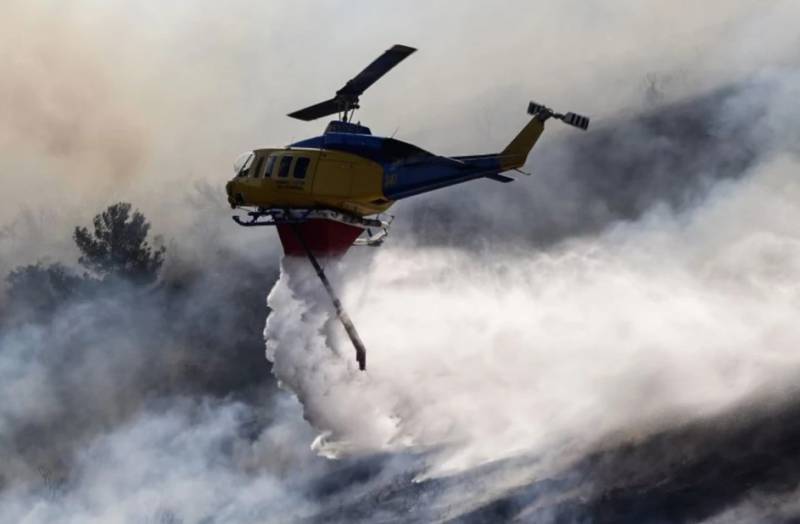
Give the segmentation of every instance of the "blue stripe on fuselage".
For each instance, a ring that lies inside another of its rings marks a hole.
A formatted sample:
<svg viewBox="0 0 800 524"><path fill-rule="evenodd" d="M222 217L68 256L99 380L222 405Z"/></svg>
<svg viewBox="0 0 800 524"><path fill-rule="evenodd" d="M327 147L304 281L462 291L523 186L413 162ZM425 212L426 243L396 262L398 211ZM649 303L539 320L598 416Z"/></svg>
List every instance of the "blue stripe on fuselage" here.
<svg viewBox="0 0 800 524"><path fill-rule="evenodd" d="M385 167L393 163L410 159L435 158L436 156L416 146L395 139L362 134L344 133L326 133L325 135L311 138L294 143L289 147L303 147L334 150L351 153L374 161Z"/></svg>
<svg viewBox="0 0 800 524"><path fill-rule="evenodd" d="M484 155L450 158L435 155L413 145L395 139L369 135L346 133L326 133L325 135L308 139L294 143L291 147L303 147L334 150L351 153L378 162L383 168L383 191L386 198L396 200L500 172L500 163L497 155Z"/></svg>
<svg viewBox="0 0 800 524"><path fill-rule="evenodd" d="M463 162L448 157L435 157L434 159L413 163L400 163L393 166L384 173L384 195L391 200L396 200L404 198L464 182L500 172L495 159L494 163L488 161L479 163Z"/></svg>

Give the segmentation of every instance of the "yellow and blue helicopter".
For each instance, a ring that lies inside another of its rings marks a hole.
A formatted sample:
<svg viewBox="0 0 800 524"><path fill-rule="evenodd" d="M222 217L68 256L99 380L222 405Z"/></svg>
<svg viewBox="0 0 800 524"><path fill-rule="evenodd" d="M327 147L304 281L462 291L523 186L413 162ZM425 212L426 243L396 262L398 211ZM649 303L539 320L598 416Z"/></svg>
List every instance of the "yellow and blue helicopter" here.
<svg viewBox="0 0 800 524"><path fill-rule="evenodd" d="M353 245L380 245L388 233L392 217L383 214L398 200L472 180L485 178L505 183L515 180L501 173L521 168L544 129L544 122L552 117L583 130L588 128L589 118L573 113L560 114L542 105L530 101L527 112L533 117L500 153L447 157L434 154L414 145L393 138L373 135L368 127L353 122L354 113L359 107L359 97L379 79L417 49L395 44L337 91L335 97L289 114L293 118L309 121L335 114L339 119L330 122L321 136L305 139L282 148L265 148L243 153L234 165L235 176L226 186L228 201L232 207L245 209L248 215L232 217L241 226L276 226L286 256L308 256L331 297L338 314L356 348L360 369L365 369L365 349L334 293L316 257L341 255Z"/></svg>

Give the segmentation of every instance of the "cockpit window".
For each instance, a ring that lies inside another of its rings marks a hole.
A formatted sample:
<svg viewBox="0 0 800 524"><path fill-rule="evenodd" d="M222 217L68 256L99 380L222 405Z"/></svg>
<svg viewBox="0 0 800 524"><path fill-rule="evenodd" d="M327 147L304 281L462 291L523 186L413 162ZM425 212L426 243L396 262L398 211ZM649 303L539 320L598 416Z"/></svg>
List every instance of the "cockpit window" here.
<svg viewBox="0 0 800 524"><path fill-rule="evenodd" d="M309 165L310 159L307 157L298 157L294 167L293 176L299 179L304 179L306 175L307 169Z"/></svg>
<svg viewBox="0 0 800 524"><path fill-rule="evenodd" d="M234 164L234 171L236 176L240 177L247 176L255 155L253 151L249 151L240 155L237 159Z"/></svg>
<svg viewBox="0 0 800 524"><path fill-rule="evenodd" d="M270 156L267 158L267 162L264 177L267 178L271 177L276 158L275 156Z"/></svg>
<svg viewBox="0 0 800 524"><path fill-rule="evenodd" d="M290 156L282 156L278 176L278 177L283 178L288 176L291 164L293 158Z"/></svg>
<svg viewBox="0 0 800 524"><path fill-rule="evenodd" d="M263 156L262 156L256 161L255 166L252 170L252 176L257 179L260 175L261 170L264 164L265 157Z"/></svg>

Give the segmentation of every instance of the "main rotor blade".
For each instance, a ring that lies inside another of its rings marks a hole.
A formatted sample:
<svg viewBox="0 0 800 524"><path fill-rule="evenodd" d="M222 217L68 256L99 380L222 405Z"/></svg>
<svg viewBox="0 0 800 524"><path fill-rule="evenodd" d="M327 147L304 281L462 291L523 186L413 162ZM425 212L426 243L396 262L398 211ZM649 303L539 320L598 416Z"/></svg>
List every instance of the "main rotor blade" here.
<svg viewBox="0 0 800 524"><path fill-rule="evenodd" d="M343 111L358 108L358 98L362 93L390 70L416 50L415 48L398 44L389 49L371 63L360 73L346 83L341 89L336 92L336 97L291 113L287 116L306 121L312 120Z"/></svg>
<svg viewBox="0 0 800 524"><path fill-rule="evenodd" d="M337 113L342 110L342 103L340 99L336 98L332 98L323 102L307 107L289 114L287 115L290 117L306 121L314 120L328 115Z"/></svg>
<svg viewBox="0 0 800 524"><path fill-rule="evenodd" d="M411 54L417 50L411 47L397 44L386 51L365 68L363 71L347 82L346 85L337 92L337 96L343 96L356 98L390 70Z"/></svg>

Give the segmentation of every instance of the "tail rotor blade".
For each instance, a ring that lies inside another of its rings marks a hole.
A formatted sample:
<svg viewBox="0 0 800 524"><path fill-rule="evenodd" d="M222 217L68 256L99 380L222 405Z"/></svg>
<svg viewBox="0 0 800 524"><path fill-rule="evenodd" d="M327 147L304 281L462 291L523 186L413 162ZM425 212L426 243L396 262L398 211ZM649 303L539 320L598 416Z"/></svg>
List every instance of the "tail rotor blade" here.
<svg viewBox="0 0 800 524"><path fill-rule="evenodd" d="M582 130L587 130L590 122L590 118L573 112L568 112L565 114L555 112L547 106L531 101L528 107L528 113L531 115L538 115L543 121L551 117L561 120L567 124Z"/></svg>
<svg viewBox="0 0 800 524"><path fill-rule="evenodd" d="M590 120L589 117L584 116L571 112L569 112L564 115L563 119L562 119L565 123L583 130L587 130L589 125Z"/></svg>

